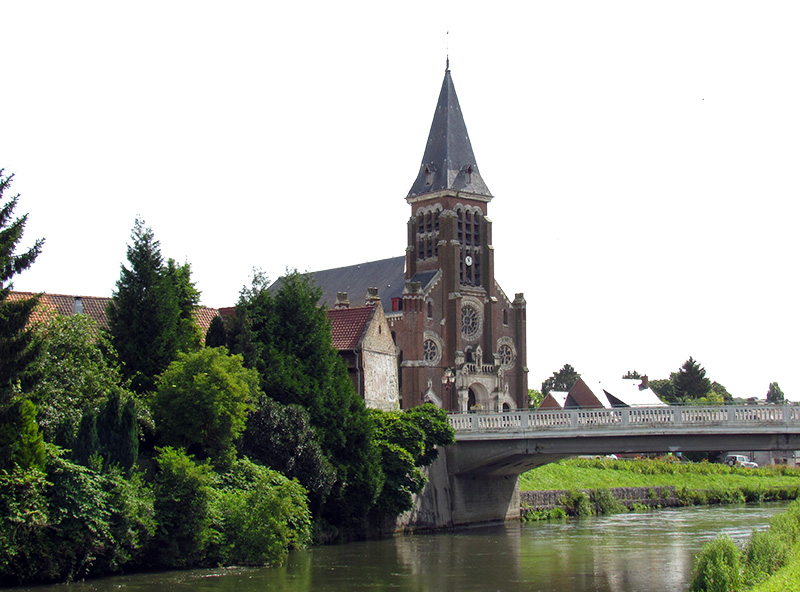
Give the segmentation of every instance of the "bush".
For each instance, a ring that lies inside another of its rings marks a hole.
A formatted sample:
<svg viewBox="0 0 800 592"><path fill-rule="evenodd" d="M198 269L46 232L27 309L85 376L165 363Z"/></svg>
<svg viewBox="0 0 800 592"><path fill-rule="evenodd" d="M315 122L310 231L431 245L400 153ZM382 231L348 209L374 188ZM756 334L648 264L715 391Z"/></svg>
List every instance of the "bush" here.
<svg viewBox="0 0 800 592"><path fill-rule="evenodd" d="M736 592L742 590L742 578L741 553L732 540L725 534L712 541L705 544L697 557L690 588L690 592Z"/></svg>
<svg viewBox="0 0 800 592"><path fill-rule="evenodd" d="M229 485L219 493L218 504L224 538L221 548L224 555L221 559L228 564L257 565L279 565L284 562L289 550L302 548L311 541L311 517L307 503L306 490L299 484L276 472L243 459L236 462L230 472L223 476L223 481Z"/></svg>
<svg viewBox="0 0 800 592"><path fill-rule="evenodd" d="M754 531L743 552L745 563L745 574L748 585L752 585L765 579L785 565L791 547L790 543L775 530L771 529L766 531Z"/></svg>
<svg viewBox="0 0 800 592"><path fill-rule="evenodd" d="M205 562L209 546L218 540L219 534L212 527L215 517L212 513L215 494L213 489L214 477L209 464L197 464L183 451L167 447L160 450L156 459L159 469L154 481L154 509L158 528L148 552L148 565L170 568L201 565Z"/></svg>
<svg viewBox="0 0 800 592"><path fill-rule="evenodd" d="M594 511L589 495L581 491L575 490L571 490L559 497L559 504L563 505L568 516L588 516L593 515Z"/></svg>
<svg viewBox="0 0 800 592"><path fill-rule="evenodd" d="M595 513L599 515L604 514L617 513L626 511L626 507L618 500L610 490L606 489L596 489L591 491L590 496L591 502L594 508Z"/></svg>
<svg viewBox="0 0 800 592"><path fill-rule="evenodd" d="M46 496L48 485L44 472L36 468L26 469L16 467L10 471L0 471L0 585L13 585L33 581L39 573L41 567L37 558L42 554L40 550L48 540L42 535L49 518L49 506Z"/></svg>

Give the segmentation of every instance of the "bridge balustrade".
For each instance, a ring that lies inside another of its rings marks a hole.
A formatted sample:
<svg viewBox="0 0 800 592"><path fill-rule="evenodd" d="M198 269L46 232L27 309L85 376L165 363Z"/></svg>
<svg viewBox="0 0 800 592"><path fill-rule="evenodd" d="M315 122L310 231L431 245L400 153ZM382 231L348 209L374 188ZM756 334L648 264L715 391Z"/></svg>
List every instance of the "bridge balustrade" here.
<svg viewBox="0 0 800 592"><path fill-rule="evenodd" d="M450 425L459 433L496 432L529 432L555 430L577 430L603 428L624 430L646 427L672 427L686 429L725 425L748 426L800 423L800 406L786 405L776 406L644 407L601 409L580 409L491 413L481 412L465 414L454 414L449 416Z"/></svg>

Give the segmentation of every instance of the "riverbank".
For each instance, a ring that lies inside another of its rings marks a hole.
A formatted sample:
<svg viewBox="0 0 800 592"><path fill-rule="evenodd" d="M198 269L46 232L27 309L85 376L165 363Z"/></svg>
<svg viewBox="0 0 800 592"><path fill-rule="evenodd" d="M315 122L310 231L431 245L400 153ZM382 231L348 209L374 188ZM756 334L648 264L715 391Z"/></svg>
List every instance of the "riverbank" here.
<svg viewBox="0 0 800 592"><path fill-rule="evenodd" d="M714 504L723 504L792 499L800 497L800 469L782 466L748 469L712 463L681 463L671 459L646 459L626 460L573 458L540 467L520 476L521 503L521 517L529 518L545 517L555 506L571 513L575 493L581 492L588 497L598 497L608 500L610 493L615 510ZM608 492L602 496L594 493L599 491Z"/></svg>

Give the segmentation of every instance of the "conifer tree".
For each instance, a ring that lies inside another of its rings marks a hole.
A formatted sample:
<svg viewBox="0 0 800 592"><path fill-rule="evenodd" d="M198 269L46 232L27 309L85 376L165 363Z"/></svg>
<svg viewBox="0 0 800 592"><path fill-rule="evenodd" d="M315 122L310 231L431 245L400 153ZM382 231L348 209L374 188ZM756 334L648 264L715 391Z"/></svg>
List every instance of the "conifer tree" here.
<svg viewBox="0 0 800 592"><path fill-rule="evenodd" d="M227 335L225 325L221 317L216 316L211 321L205 337L205 343L206 347L218 347L227 345Z"/></svg>
<svg viewBox="0 0 800 592"><path fill-rule="evenodd" d="M769 384L767 395L766 396L767 402L772 403L776 403L780 404L785 402L785 396L783 392L776 381Z"/></svg>
<svg viewBox="0 0 800 592"><path fill-rule="evenodd" d="M682 366L673 378L673 389L674 397L679 401L688 402L708 396L712 391L712 386L711 381L707 378L705 369L696 362L691 356Z"/></svg>
<svg viewBox="0 0 800 592"><path fill-rule="evenodd" d="M178 352L196 349L199 345L199 332L187 329L187 319L200 296L190 279L190 265L164 264L159 243L142 219L137 218L131 236L132 242L126 251L130 268L122 264L120 277L107 312L112 343L118 353L124 376L130 378L133 390L140 394L154 389L157 376L177 357Z"/></svg>
<svg viewBox="0 0 800 592"><path fill-rule="evenodd" d="M37 240L31 248L22 254L14 253L22 237L28 214L15 219L13 217L18 201L18 194L4 203L4 194L12 182L13 175L5 176L0 168L0 470L15 464L25 467L40 466L44 463L44 447L35 417L37 412L33 404L19 395L21 381L38 355L38 348L28 327L31 314L38 303L38 297L16 300L9 299L12 286L10 281L15 275L29 268L41 251L43 240Z"/></svg>
<svg viewBox="0 0 800 592"><path fill-rule="evenodd" d="M27 214L13 220L14 209L17 205L19 196L14 196L4 203L4 194L13 180L13 175L5 177L0 168L0 405L10 403L12 391L37 355L37 349L33 341L33 336L27 327L31 313L38 303L38 297L10 301L9 294L13 286L10 282L13 276L29 268L41 251L43 240L37 240L29 250L21 254L15 254L15 250L22 237L27 218Z"/></svg>
<svg viewBox="0 0 800 592"><path fill-rule="evenodd" d="M285 405L298 404L307 410L323 451L336 471L337 479L327 498L321 516L338 527L356 527L375 502L383 483L379 454L372 437L374 426L362 400L355 391L342 360L332 345L331 331L325 309L318 306L321 294L308 277L293 271L283 277L281 287L273 294L267 291L265 278L257 274L253 288L243 291L236 311L240 321L237 331L228 335L236 339L247 364L257 369L261 377L262 389L266 395Z"/></svg>

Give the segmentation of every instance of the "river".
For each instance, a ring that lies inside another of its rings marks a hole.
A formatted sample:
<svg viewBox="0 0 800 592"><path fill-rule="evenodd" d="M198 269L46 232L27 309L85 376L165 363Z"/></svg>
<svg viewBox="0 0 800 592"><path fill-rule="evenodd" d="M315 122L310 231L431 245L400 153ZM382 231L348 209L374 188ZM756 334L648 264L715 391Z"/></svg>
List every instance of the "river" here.
<svg viewBox="0 0 800 592"><path fill-rule="evenodd" d="M70 585L70 592L140 592L153 590L227 592L331 592L392 591L401 592L446 591L647 592L686 591L695 555L703 544L723 532L741 542L755 529L765 527L770 517L786 508L786 504L773 504L670 509L641 513L611 515L563 522L520 523L470 528L445 533L409 535L383 540L314 548L291 554L287 564L280 568L235 568L129 575ZM32 588L38 592L65 592L63 585Z"/></svg>

